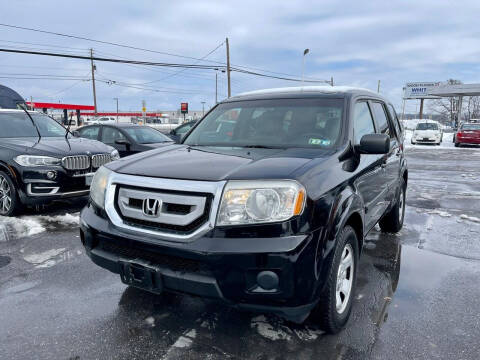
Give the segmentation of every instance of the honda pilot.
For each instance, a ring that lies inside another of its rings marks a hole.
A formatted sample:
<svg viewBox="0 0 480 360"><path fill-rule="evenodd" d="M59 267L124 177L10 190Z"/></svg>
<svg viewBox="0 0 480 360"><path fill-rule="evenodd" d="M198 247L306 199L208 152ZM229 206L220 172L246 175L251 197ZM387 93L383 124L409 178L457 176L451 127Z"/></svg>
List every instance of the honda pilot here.
<svg viewBox="0 0 480 360"><path fill-rule="evenodd" d="M393 105L379 94L360 89L336 87L301 87L256 91L229 98L216 106L186 134L180 143L121 159L100 168L94 176L88 205L81 212L80 237L88 255L94 263L117 274L123 283L156 293L177 292L218 300L237 308L277 314L299 324L309 316L328 332L335 333L344 327L351 313L362 246L367 233L378 223L384 232L398 232L403 226L408 173L403 148L403 134ZM228 131L219 130L226 120L231 125Z"/></svg>

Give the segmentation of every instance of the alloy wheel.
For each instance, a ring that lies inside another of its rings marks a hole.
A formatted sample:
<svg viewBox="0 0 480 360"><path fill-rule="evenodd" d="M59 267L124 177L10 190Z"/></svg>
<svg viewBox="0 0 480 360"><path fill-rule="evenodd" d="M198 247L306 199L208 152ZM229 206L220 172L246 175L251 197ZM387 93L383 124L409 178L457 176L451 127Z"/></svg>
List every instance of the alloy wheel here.
<svg viewBox="0 0 480 360"><path fill-rule="evenodd" d="M402 187L400 190L399 198L398 202L399 201L398 205L399 207L399 224L402 224L403 219L405 211L405 207L404 198L405 198L404 194L404 190Z"/></svg>
<svg viewBox="0 0 480 360"><path fill-rule="evenodd" d="M337 274L336 291L336 309L337 313L342 314L345 310L349 302L352 290L353 285L354 273L354 254L352 246L350 244L346 244L343 250L339 265Z"/></svg>
<svg viewBox="0 0 480 360"><path fill-rule="evenodd" d="M8 181L7 180L3 175L0 175L0 214L7 214L9 211L12 205L12 193L11 188Z"/></svg>

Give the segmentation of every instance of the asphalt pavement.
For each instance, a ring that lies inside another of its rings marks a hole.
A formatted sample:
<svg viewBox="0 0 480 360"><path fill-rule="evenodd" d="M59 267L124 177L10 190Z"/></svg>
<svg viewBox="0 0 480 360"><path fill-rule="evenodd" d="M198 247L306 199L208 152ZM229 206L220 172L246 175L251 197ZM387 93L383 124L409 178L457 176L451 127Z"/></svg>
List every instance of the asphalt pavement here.
<svg viewBox="0 0 480 360"><path fill-rule="evenodd" d="M0 359L318 359L479 359L480 352L480 149L425 146L408 147L409 179L405 225L399 234L384 234L375 229L368 235L360 265L352 317L346 329L337 335L325 335L309 320L303 325L295 325L271 315L242 312L215 302L184 295L165 294L158 296L123 285L118 276L94 265L85 254L80 242L77 226L78 212L84 204L81 200L73 204L62 203L40 210L31 210L19 219L0 218Z"/></svg>

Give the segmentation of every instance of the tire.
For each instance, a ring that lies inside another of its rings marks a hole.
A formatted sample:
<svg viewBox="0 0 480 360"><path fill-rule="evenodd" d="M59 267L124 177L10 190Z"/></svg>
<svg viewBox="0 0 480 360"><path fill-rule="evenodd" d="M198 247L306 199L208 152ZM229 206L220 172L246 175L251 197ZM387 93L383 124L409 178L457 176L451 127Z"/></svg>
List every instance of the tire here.
<svg viewBox="0 0 480 360"><path fill-rule="evenodd" d="M380 227L383 232L396 233L402 229L404 220L405 210L406 191L406 187L402 179L399 193L397 196L396 202L392 209L386 214L382 218L379 223Z"/></svg>
<svg viewBox="0 0 480 360"><path fill-rule="evenodd" d="M414 145L417 143L411 140L411 144Z"/></svg>
<svg viewBox="0 0 480 360"><path fill-rule="evenodd" d="M352 227L347 225L343 229L337 238L337 242L332 259L326 266L329 266L328 277L320 294L320 299L314 310L312 311L311 318L320 328L328 333L333 334L337 333L343 329L348 321L351 312L356 283L356 275L358 267L358 259L359 255L358 242L356 233ZM339 302L337 299L337 288L340 284L344 284L344 288L339 290L338 295ZM344 271L339 267L343 263L348 268Z"/></svg>
<svg viewBox="0 0 480 360"><path fill-rule="evenodd" d="M454 146L457 147L461 146L459 145L461 144L457 142L456 141Z"/></svg>
<svg viewBox="0 0 480 360"><path fill-rule="evenodd" d="M0 216L12 216L17 214L20 210L22 208L15 185L8 174L0 170Z"/></svg>

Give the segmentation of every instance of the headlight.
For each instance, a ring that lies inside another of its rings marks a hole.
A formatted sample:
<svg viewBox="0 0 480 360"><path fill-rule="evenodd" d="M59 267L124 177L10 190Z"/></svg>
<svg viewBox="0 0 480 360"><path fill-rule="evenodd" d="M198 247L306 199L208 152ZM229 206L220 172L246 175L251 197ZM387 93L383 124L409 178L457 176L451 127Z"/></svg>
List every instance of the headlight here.
<svg viewBox="0 0 480 360"><path fill-rule="evenodd" d="M61 159L53 157L44 156L24 155L20 155L16 157L15 156L14 161L18 164L25 167L29 166L44 166L61 165Z"/></svg>
<svg viewBox="0 0 480 360"><path fill-rule="evenodd" d="M305 188L296 181L284 180L271 180L266 181L234 181L228 182L224 190L217 218L217 226L263 223L278 222L287 220L293 216L300 215L303 211L305 200Z"/></svg>
<svg viewBox="0 0 480 360"><path fill-rule="evenodd" d="M90 197L95 204L100 208L104 209L105 197L105 193L108 182L108 179L112 171L102 165L96 172L92 180L90 188Z"/></svg>
<svg viewBox="0 0 480 360"><path fill-rule="evenodd" d="M114 150L110 153L111 159L112 161L120 159L120 156L118 150L114 149L116 150Z"/></svg>

